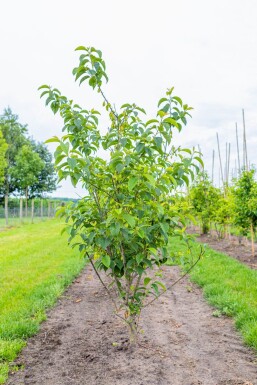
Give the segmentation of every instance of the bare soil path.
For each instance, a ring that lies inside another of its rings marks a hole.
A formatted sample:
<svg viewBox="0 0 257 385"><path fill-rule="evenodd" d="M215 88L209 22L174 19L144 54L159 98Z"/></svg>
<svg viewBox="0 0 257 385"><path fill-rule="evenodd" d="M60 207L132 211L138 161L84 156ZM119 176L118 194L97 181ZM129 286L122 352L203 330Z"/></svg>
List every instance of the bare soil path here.
<svg viewBox="0 0 257 385"><path fill-rule="evenodd" d="M140 337L141 345L131 352L124 348L127 336L127 332L121 321L113 316L111 303L91 271L88 267L59 301L55 309L50 312L48 320L42 324L40 333L31 339L17 361L18 365L24 365L24 369L11 375L7 384L12 385L209 385L257 385L257 368L256 355L243 345L233 326L232 320L227 318L216 318L212 316L213 310L203 299L200 289L185 280L176 285L173 292L168 292L146 309L142 314L141 325L144 332ZM164 267L167 282L179 276L179 270L174 267Z"/></svg>

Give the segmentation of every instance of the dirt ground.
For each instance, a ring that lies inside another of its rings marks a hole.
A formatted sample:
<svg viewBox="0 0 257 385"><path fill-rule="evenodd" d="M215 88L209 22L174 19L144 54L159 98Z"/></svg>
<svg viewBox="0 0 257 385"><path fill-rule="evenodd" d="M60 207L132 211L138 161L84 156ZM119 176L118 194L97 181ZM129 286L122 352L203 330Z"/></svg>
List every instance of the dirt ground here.
<svg viewBox="0 0 257 385"><path fill-rule="evenodd" d="M207 244L213 249L227 254L238 260L253 269L257 269L257 244L255 244L255 253L254 257L252 256L251 245L250 241L243 239L243 240L235 236L231 236L227 239L217 239L217 237L216 237L209 234L205 235L199 235L197 238L198 241Z"/></svg>
<svg viewBox="0 0 257 385"><path fill-rule="evenodd" d="M224 317L216 318L212 315L213 309L203 301L201 290L185 279L175 286L173 292L167 292L144 311L141 318L142 335L140 333L140 345L133 351L126 350L127 331L119 319L113 315L111 303L91 270L87 268L58 302L57 307L49 312L48 320L42 324L40 333L30 340L15 364L25 368L9 376L8 385L177 385L257 385L257 366L256 355L243 345L233 325L232 320ZM165 280L170 283L180 275L177 267L164 267Z"/></svg>

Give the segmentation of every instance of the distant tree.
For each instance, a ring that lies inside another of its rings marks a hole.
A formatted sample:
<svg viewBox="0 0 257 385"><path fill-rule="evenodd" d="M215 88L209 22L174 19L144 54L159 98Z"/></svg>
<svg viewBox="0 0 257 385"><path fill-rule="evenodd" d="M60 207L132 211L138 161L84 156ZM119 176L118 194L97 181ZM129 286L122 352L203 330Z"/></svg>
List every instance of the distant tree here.
<svg viewBox="0 0 257 385"><path fill-rule="evenodd" d="M41 142L36 142L33 140L31 140L31 144L34 151L39 155L40 159L44 162L44 166L38 174L37 179L30 187L29 194L30 197L42 197L46 193L51 193L57 189L57 177L53 163L53 159L52 155L45 144Z"/></svg>
<svg viewBox="0 0 257 385"><path fill-rule="evenodd" d="M17 189L21 195L25 195L26 203L26 217L27 215L27 206L30 186L32 186L37 180L40 173L44 167L44 163L41 159L39 155L34 151L31 145L27 144L22 146L15 158L15 166L10 169L10 173L11 177L15 180Z"/></svg>
<svg viewBox="0 0 257 385"><path fill-rule="evenodd" d="M6 158L6 153L8 146L3 136L1 129L0 130L0 186L2 186L4 182L5 169L7 165Z"/></svg>
<svg viewBox="0 0 257 385"><path fill-rule="evenodd" d="M200 175L194 183L192 188L190 190L190 198L193 209L196 215L199 219L201 223L201 229L203 234L209 233L210 225L211 221L214 217L216 211L218 207L218 205L220 194L219 190L213 186L207 174L205 173Z"/></svg>
<svg viewBox="0 0 257 385"><path fill-rule="evenodd" d="M4 138L8 146L5 159L6 164L4 176L4 181L0 189L0 194L4 197L5 203L5 212L6 224L8 224L8 200L10 193L14 192L16 188L16 185L11 176L10 170L15 168L15 159L18 153L22 146L28 142L28 140L25 135L27 131L26 125L22 125L18 120L18 116L12 113L12 110L8 107L0 117L0 128L2 132Z"/></svg>
<svg viewBox="0 0 257 385"><path fill-rule="evenodd" d="M235 223L242 231L243 235L247 235L249 230L251 234L252 250L252 256L254 256L254 233L256 229L257 225L257 183L254 178L255 170L251 169L253 170L247 171L248 170L243 171L239 179L235 184L234 192L235 200Z"/></svg>

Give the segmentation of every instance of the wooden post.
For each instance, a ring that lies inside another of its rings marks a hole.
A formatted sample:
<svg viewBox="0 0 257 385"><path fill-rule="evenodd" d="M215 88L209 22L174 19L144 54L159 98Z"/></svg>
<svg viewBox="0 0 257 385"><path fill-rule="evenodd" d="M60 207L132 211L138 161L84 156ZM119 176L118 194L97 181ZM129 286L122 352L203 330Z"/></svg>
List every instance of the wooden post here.
<svg viewBox="0 0 257 385"><path fill-rule="evenodd" d="M5 196L5 221L7 227L8 225L8 193L6 193Z"/></svg>
<svg viewBox="0 0 257 385"><path fill-rule="evenodd" d="M227 186L229 181L229 176L230 162L230 142L228 148L228 152L227 167Z"/></svg>
<svg viewBox="0 0 257 385"><path fill-rule="evenodd" d="M34 198L32 198L31 203L31 223L34 223Z"/></svg>
<svg viewBox="0 0 257 385"><path fill-rule="evenodd" d="M51 203L49 199L48 202L48 218L50 218L50 217Z"/></svg>
<svg viewBox="0 0 257 385"><path fill-rule="evenodd" d="M20 223L22 223L23 213L23 200L21 196L20 198Z"/></svg>
<svg viewBox="0 0 257 385"><path fill-rule="evenodd" d="M215 151L213 148L212 166L212 185L214 181L214 163L215 155Z"/></svg>
<svg viewBox="0 0 257 385"><path fill-rule="evenodd" d="M248 170L248 163L247 148L246 135L245 122L244 109L242 109L243 123L243 141L244 157L244 166L246 170L247 172Z"/></svg>
<svg viewBox="0 0 257 385"><path fill-rule="evenodd" d="M41 220L43 217L43 199L41 199L40 204L40 210Z"/></svg>
<svg viewBox="0 0 257 385"><path fill-rule="evenodd" d="M236 134L237 150L238 166L238 176L240 176L241 169L240 162L239 146L238 135L237 123L235 123L236 125Z"/></svg>
<svg viewBox="0 0 257 385"><path fill-rule="evenodd" d="M25 216L27 219L28 215L28 188L26 188L25 193Z"/></svg>
<svg viewBox="0 0 257 385"><path fill-rule="evenodd" d="M217 137L218 150L219 156L220 166L221 178L223 186L224 186L223 170L222 165L221 158L220 149L219 140L218 133L216 133Z"/></svg>

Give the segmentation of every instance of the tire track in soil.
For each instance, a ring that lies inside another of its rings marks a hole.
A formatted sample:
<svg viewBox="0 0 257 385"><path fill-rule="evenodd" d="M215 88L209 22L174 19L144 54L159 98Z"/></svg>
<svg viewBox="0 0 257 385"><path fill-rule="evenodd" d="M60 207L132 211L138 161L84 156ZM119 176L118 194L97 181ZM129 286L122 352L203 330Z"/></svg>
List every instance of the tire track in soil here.
<svg viewBox="0 0 257 385"><path fill-rule="evenodd" d="M224 317L216 318L212 316L213 309L204 302L200 289L185 279L176 286L172 292L167 292L158 300L144 310L141 319L141 326L144 332L140 337L140 346L132 352L124 349L127 338L127 331L119 319L112 315L112 305L91 270L87 268L58 302L57 307L49 312L48 320L42 324L39 334L29 340L28 344L16 362L17 365L24 365L25 369L11 375L6 385L208 385L257 385L257 370L256 355L243 345L233 326L232 320ZM175 280L179 275L179 268L163 267L166 282ZM188 291L189 284L192 290ZM114 341L117 345L113 346Z"/></svg>

